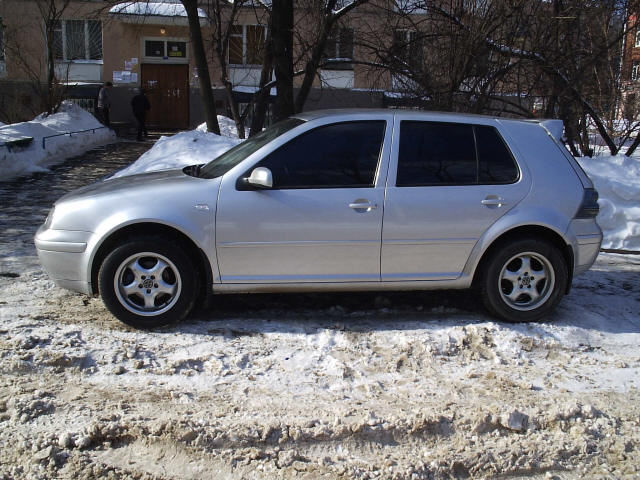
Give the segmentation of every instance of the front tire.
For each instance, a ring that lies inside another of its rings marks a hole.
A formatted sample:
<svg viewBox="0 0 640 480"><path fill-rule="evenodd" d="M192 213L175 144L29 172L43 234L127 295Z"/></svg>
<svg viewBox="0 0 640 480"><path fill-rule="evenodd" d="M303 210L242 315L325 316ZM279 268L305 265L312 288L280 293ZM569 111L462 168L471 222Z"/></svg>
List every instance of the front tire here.
<svg viewBox="0 0 640 480"><path fill-rule="evenodd" d="M179 246L159 237L142 237L128 242L112 251L104 260L99 271L98 282L100 294L106 306L113 315L123 322L136 328L149 329L180 321L190 313L194 306L199 290L199 279L193 264L188 255Z"/></svg>
<svg viewBox="0 0 640 480"><path fill-rule="evenodd" d="M486 307L493 315L510 322L526 322L539 320L549 314L559 303L566 289L568 278L567 264L559 250L550 243L540 240L519 240L508 244L494 253L490 259L483 275L483 299Z"/></svg>

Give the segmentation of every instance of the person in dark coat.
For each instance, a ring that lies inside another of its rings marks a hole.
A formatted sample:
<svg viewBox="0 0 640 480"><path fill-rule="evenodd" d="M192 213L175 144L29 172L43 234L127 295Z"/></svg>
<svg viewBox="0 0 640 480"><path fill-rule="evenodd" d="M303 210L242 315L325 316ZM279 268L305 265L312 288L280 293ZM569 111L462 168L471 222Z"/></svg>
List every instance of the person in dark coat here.
<svg viewBox="0 0 640 480"><path fill-rule="evenodd" d="M97 106L99 114L104 125L110 128L110 110L111 104L109 92L113 85L112 82L106 82L100 90L99 90Z"/></svg>
<svg viewBox="0 0 640 480"><path fill-rule="evenodd" d="M140 141L142 140L142 136L147 137L148 135L147 129L145 123L146 112L151 109L150 103L147 97L146 97L144 89L140 87L139 93L132 98L131 104L133 112L138 124L137 140Z"/></svg>

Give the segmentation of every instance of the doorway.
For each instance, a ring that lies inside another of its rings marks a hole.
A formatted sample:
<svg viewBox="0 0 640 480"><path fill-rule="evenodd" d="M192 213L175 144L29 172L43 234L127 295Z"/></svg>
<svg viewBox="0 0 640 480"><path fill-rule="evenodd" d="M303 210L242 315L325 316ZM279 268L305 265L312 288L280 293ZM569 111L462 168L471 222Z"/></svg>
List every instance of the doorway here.
<svg viewBox="0 0 640 480"><path fill-rule="evenodd" d="M189 64L141 64L141 85L146 91L151 107L147 115L147 125L152 128L187 129L189 125Z"/></svg>

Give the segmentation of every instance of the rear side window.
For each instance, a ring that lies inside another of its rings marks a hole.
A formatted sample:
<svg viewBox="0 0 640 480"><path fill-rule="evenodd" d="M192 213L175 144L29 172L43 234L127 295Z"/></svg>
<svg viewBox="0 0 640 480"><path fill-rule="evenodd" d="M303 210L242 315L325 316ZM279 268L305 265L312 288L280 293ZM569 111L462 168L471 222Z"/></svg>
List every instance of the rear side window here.
<svg viewBox="0 0 640 480"><path fill-rule="evenodd" d="M435 122L401 121L400 144L396 185L401 187L439 185L503 184L518 181L518 169L512 156L494 127Z"/></svg>
<svg viewBox="0 0 640 480"><path fill-rule="evenodd" d="M369 187L374 185L385 129L385 121L359 121L341 123L320 127L300 135L270 154L256 166L269 168L273 172L274 189L310 188Z"/></svg>
<svg viewBox="0 0 640 480"><path fill-rule="evenodd" d="M473 130L468 125L424 122L402 121L401 127L397 186L441 185L470 184L476 183L476 159L473 134Z"/></svg>

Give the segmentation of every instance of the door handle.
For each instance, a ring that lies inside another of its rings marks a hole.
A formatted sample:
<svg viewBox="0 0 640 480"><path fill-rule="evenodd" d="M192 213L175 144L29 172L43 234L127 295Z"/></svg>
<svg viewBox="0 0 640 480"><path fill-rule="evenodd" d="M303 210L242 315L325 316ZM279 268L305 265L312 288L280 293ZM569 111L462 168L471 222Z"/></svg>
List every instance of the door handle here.
<svg viewBox="0 0 640 480"><path fill-rule="evenodd" d="M507 202L501 197L494 195L490 195L481 201L481 204L490 208L493 207L502 207L502 206L507 204Z"/></svg>
<svg viewBox="0 0 640 480"><path fill-rule="evenodd" d="M367 200L357 200L354 202L349 204L349 207L357 211L369 211L373 210L377 208L377 204L368 202Z"/></svg>

